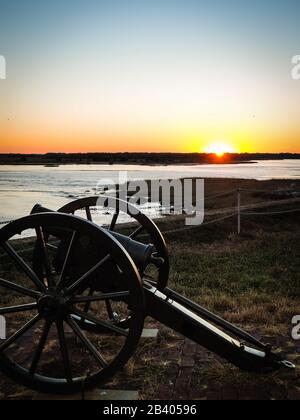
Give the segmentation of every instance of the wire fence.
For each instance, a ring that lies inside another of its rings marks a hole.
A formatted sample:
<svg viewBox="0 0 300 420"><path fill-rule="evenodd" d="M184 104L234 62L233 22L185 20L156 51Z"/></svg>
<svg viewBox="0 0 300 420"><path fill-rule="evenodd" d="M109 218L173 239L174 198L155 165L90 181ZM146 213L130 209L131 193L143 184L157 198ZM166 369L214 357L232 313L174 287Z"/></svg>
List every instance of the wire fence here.
<svg viewBox="0 0 300 420"><path fill-rule="evenodd" d="M238 234L241 234L242 224L242 217L247 216L271 216L293 214L300 212L299 203L300 205L300 192L296 191L274 190L243 189L242 189L237 189L237 214ZM275 194L287 192L292 195L292 199L290 196L284 199L273 201L267 201L248 205L242 206L242 192L258 192L262 193ZM285 205L291 205L297 203L298 207L294 209L273 211L251 211L252 209L267 208Z"/></svg>
<svg viewBox="0 0 300 420"><path fill-rule="evenodd" d="M229 215L227 214L223 216L203 223L199 226L189 226L165 231L161 232L165 235L178 233L188 231L197 228L217 223L236 217L238 218L238 233L241 234L241 216L268 216L289 214L298 213L300 212L300 208L285 210L263 212L247 211L242 211L250 208L254 209L278 206L290 204L295 204L300 203L300 196L295 198L290 198L278 200L276 202L272 201L265 201L263 202L250 204L242 206L241 201L241 192L253 192L276 193L279 191L277 190L273 191L269 190L260 190L242 189L233 190L227 191L223 193L217 193L205 198L213 198L225 196L233 194L237 195L237 210ZM220 213L224 213L229 211L229 209L219 209L218 212ZM295 193L300 194L297 190Z"/></svg>
<svg viewBox="0 0 300 420"><path fill-rule="evenodd" d="M204 226L205 226L218 223L219 222L227 220L237 215L236 211L235 213L228 215L202 223L201 225L188 226L176 229L162 231L162 234L165 235L174 234L182 232L190 231L195 229L198 228L198 229Z"/></svg>
<svg viewBox="0 0 300 420"><path fill-rule="evenodd" d="M206 199L218 198L232 195L232 194L236 193L237 190L235 189L231 190L217 192L215 193L210 195L206 195L205 198Z"/></svg>
<svg viewBox="0 0 300 420"><path fill-rule="evenodd" d="M270 212L243 212L241 213L242 215L253 216L272 215L288 214L300 212L300 208L298 209L288 210L284 211Z"/></svg>
<svg viewBox="0 0 300 420"><path fill-rule="evenodd" d="M293 194L297 195L298 193L300 196L300 191L294 190L283 190L285 189L279 190L269 190L255 189L251 189L241 188L238 190L242 192L263 193L267 194L269 193L276 194L280 194L284 193L289 194Z"/></svg>

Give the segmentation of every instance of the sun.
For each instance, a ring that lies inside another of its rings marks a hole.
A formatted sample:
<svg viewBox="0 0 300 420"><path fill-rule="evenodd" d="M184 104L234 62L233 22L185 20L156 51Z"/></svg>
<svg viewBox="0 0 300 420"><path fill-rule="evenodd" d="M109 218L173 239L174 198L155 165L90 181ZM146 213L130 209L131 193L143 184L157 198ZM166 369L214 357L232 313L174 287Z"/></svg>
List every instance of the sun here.
<svg viewBox="0 0 300 420"><path fill-rule="evenodd" d="M222 142L216 142L210 145L205 149L205 153L212 154L214 154L219 157L223 157L226 153L235 153L235 152L234 148L230 145Z"/></svg>

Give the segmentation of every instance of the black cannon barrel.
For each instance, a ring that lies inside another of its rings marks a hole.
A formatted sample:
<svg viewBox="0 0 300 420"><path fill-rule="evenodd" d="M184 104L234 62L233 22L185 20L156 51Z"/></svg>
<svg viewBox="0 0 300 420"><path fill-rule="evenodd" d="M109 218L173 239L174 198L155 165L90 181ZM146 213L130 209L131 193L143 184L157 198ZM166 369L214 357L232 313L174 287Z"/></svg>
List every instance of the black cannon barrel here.
<svg viewBox="0 0 300 420"><path fill-rule="evenodd" d="M154 245L146 245L140 242L134 240L129 237L115 232L109 231L110 234L124 247L140 270L144 270L151 261L152 263L152 256L155 251ZM38 204L33 207L31 214L45 213L54 212L54 211L43 206ZM62 232L57 232L58 236L64 235Z"/></svg>
<svg viewBox="0 0 300 420"><path fill-rule="evenodd" d="M139 268L144 270L149 263L151 262L153 253L154 253L155 249L153 245L146 245L134 240L127 236L114 232L108 232L125 248L136 264Z"/></svg>

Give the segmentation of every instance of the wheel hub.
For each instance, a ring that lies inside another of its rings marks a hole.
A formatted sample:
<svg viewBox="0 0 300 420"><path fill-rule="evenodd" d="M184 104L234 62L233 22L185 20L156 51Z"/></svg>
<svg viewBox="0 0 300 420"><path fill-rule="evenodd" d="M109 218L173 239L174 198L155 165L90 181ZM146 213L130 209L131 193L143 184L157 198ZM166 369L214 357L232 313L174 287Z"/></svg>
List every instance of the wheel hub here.
<svg viewBox="0 0 300 420"><path fill-rule="evenodd" d="M38 302L38 306L39 314L44 318L51 319L55 320L64 318L68 312L68 303L66 299L61 296L57 296L49 294L46 294L41 297Z"/></svg>

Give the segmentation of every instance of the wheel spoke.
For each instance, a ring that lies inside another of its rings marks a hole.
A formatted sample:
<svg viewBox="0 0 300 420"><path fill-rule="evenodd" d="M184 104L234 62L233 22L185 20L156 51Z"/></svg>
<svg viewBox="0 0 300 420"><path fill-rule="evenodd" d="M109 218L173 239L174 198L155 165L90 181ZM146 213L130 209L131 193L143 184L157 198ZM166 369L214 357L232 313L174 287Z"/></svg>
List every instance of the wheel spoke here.
<svg viewBox="0 0 300 420"><path fill-rule="evenodd" d="M46 277L48 283L48 287L52 289L54 288L54 285L51 272L51 264L49 255L44 234L42 227L38 227L37 229L36 227L37 242L40 248L41 252L41 256L43 260L44 264L45 271Z"/></svg>
<svg viewBox="0 0 300 420"><path fill-rule="evenodd" d="M93 222L91 211L89 206L88 205L85 209L87 218L89 221Z"/></svg>
<svg viewBox="0 0 300 420"><path fill-rule="evenodd" d="M35 303L31 304L28 304L15 306L3 308L0 308L0 315L2 315L14 313L30 311L36 309L37 309L37 304Z"/></svg>
<svg viewBox="0 0 300 420"><path fill-rule="evenodd" d="M78 296L74 297L71 301L73 304L76 303L94 302L98 301L102 301L104 300L117 298L128 297L130 293L128 292L130 291L123 291L125 292L106 293L99 296Z"/></svg>
<svg viewBox="0 0 300 420"><path fill-rule="evenodd" d="M107 299L105 300L106 308L107 312L110 320L113 321L114 319L114 314L111 303L109 299Z"/></svg>
<svg viewBox="0 0 300 420"><path fill-rule="evenodd" d="M1 245L2 247L6 252L16 263L25 273L32 281L39 290L45 290L45 288L43 284L38 277L30 267L17 253L8 243L2 243Z"/></svg>
<svg viewBox="0 0 300 420"><path fill-rule="evenodd" d="M86 314L89 311L91 304L90 300L89 302L88 300L85 304L84 311ZM89 291L89 293L88 297L92 297L94 293L94 289L91 287Z"/></svg>
<svg viewBox="0 0 300 420"><path fill-rule="evenodd" d="M35 299L38 299L41 295L40 293L27 288L23 286L18 285L9 281L0 278L0 286L14 291L23 295L31 297Z"/></svg>
<svg viewBox="0 0 300 420"><path fill-rule="evenodd" d="M144 226L141 226L133 232L130 236L131 239L135 239L144 229Z"/></svg>
<svg viewBox="0 0 300 420"><path fill-rule="evenodd" d="M112 231L114 231L119 215L119 212L116 212L113 216L110 226L109 230Z"/></svg>
<svg viewBox="0 0 300 420"><path fill-rule="evenodd" d="M64 330L63 322L61 321L56 322L59 340L62 356L63 363L66 377L68 383L72 383L72 379L71 366L69 356L68 348Z"/></svg>
<svg viewBox="0 0 300 420"><path fill-rule="evenodd" d="M112 324L108 322L102 321L89 314L87 314L79 310L75 309L73 309L73 314L78 316L96 325L109 330L119 335L125 336L125 337L129 336L127 331Z"/></svg>
<svg viewBox="0 0 300 420"><path fill-rule="evenodd" d="M0 346L0 352L2 352L4 351L16 341L21 337L37 323L41 318L41 316L39 315L37 315L32 319L20 329L15 333L8 339L3 342Z"/></svg>
<svg viewBox="0 0 300 420"><path fill-rule="evenodd" d="M45 325L42 335L37 348L34 355L31 366L29 372L29 373L32 377L36 372L39 363L44 349L46 344L46 343L49 333L52 323L53 322L48 321Z"/></svg>
<svg viewBox="0 0 300 420"><path fill-rule="evenodd" d="M144 274L143 277L143 279L150 281L154 281L153 282L157 280L152 276L148 274Z"/></svg>
<svg viewBox="0 0 300 420"><path fill-rule="evenodd" d="M49 243L46 244L46 245L49 250L53 251L57 251L58 249L58 247Z"/></svg>
<svg viewBox="0 0 300 420"><path fill-rule="evenodd" d="M94 357L101 367L105 368L109 365L106 362L95 347L86 336L79 327L77 323L71 318L68 318L67 322L84 345L87 349Z"/></svg>
<svg viewBox="0 0 300 420"><path fill-rule="evenodd" d="M110 255L108 255L104 258L98 263L90 270L86 273L78 280L69 287L68 287L66 291L67 293L71 293L75 290L81 286L85 285L84 284L92 274L108 261L110 259Z"/></svg>
<svg viewBox="0 0 300 420"><path fill-rule="evenodd" d="M69 267L69 263L70 257L74 243L75 239L77 235L77 232L73 232L68 249L64 263L60 278L57 288L60 290L63 285L67 272L67 271Z"/></svg>

